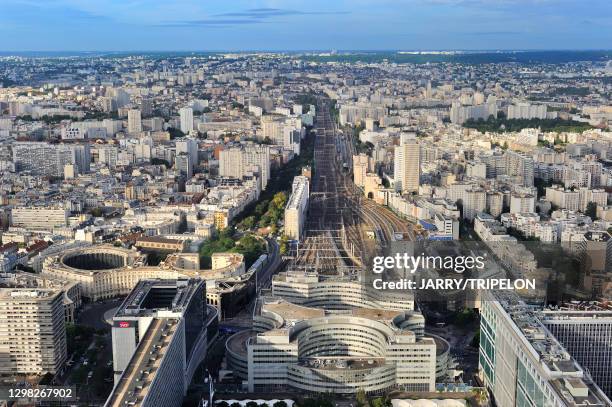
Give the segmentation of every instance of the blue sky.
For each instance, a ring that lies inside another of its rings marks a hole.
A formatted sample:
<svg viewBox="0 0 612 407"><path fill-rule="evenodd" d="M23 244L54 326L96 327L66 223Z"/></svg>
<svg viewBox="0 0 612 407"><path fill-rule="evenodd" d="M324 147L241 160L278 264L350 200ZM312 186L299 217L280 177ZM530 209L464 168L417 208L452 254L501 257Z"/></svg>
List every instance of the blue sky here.
<svg viewBox="0 0 612 407"><path fill-rule="evenodd" d="M352 49L373 50L394 49L407 50L452 49L612 49L612 0L267 0L15 0L0 0L0 51L74 51L103 50L123 51L148 50L291 50Z"/></svg>

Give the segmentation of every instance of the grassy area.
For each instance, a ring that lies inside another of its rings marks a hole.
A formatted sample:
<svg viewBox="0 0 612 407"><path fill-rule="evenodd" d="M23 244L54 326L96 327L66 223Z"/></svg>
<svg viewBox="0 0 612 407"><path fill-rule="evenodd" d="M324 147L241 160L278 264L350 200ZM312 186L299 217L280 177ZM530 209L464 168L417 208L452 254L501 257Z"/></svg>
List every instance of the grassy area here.
<svg viewBox="0 0 612 407"><path fill-rule="evenodd" d="M237 224L238 229L244 230L248 230L256 226L259 227L270 227L272 233L276 233L276 229L280 221L283 217L288 195L284 190L280 192L276 193L272 199L259 202L252 211L252 215L245 217L242 221Z"/></svg>
<svg viewBox="0 0 612 407"><path fill-rule="evenodd" d="M544 132L576 132L580 133L593 128L590 124L570 120L554 119L517 119L495 118L491 116L486 121L481 119L477 120L469 119L463 125L463 127L476 129L481 132L517 132L526 128L539 128Z"/></svg>
<svg viewBox="0 0 612 407"><path fill-rule="evenodd" d="M317 98L315 95L311 94L300 94L295 98L294 102L303 106L303 113L308 113L310 108L310 104L316 106L317 104Z"/></svg>
<svg viewBox="0 0 612 407"><path fill-rule="evenodd" d="M265 252L266 246L263 241L252 234L244 234L235 241L235 229L230 227L222 231L215 237L204 242L200 247L199 251L201 268L206 269L212 267L211 258L212 254L222 252L233 252L243 254L246 267L250 267L259 256Z"/></svg>
<svg viewBox="0 0 612 407"><path fill-rule="evenodd" d="M235 218L230 226L215 237L203 243L199 251L201 268L211 268L211 254L219 252L236 252L244 255L247 269L265 250L265 244L251 233L240 235L236 234L236 228L245 232L255 227L270 227L272 234L276 233L276 228L283 217L285 205L292 186L293 179L296 175L300 175L303 167L308 166L313 167L314 145L315 136L313 130L308 128L306 138L302 141L301 154L280 168L273 170L266 189L261 195L259 201L248 206L240 215Z"/></svg>

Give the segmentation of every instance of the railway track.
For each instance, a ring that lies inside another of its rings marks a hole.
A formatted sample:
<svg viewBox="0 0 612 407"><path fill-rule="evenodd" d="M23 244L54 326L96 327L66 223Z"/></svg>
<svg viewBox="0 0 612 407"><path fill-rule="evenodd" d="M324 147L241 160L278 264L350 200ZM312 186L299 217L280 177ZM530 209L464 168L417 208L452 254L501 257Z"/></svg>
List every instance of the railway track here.
<svg viewBox="0 0 612 407"><path fill-rule="evenodd" d="M334 272L343 267L362 267L365 263L364 254L368 255L393 241L397 233L411 235L411 225L385 208L368 199L362 197L362 193L354 184L349 172L343 166L353 158L348 156L353 149L352 141L349 135L339 135L335 124L330 115L328 101L321 98L317 107L315 130L313 177L310 198L309 215L306 223L304 239L299 245L292 267L297 268L313 269L320 272ZM368 229L374 231L376 238L375 246L365 240L364 231Z"/></svg>

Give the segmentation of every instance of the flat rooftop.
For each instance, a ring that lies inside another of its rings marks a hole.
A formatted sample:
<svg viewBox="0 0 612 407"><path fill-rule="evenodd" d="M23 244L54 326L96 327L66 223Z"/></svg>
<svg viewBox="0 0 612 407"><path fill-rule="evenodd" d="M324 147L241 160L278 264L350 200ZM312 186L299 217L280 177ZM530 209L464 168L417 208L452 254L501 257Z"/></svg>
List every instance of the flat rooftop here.
<svg viewBox="0 0 612 407"><path fill-rule="evenodd" d="M325 316L325 312L323 309L306 307L290 303L284 300L267 300L263 305L263 310L272 312L279 315L285 320L305 320Z"/></svg>
<svg viewBox="0 0 612 407"><path fill-rule="evenodd" d="M151 314L161 309L177 312L183 311L188 305L193 295L203 283L201 280L191 279L152 279L150 280L141 280L123 302L117 311L114 317L142 316Z"/></svg>
<svg viewBox="0 0 612 407"><path fill-rule="evenodd" d="M107 407L122 407L126 405L137 406L141 405L149 392L151 385L155 379L159 366L178 326L178 319L162 319L154 318L137 348L128 365L115 386L105 405Z"/></svg>

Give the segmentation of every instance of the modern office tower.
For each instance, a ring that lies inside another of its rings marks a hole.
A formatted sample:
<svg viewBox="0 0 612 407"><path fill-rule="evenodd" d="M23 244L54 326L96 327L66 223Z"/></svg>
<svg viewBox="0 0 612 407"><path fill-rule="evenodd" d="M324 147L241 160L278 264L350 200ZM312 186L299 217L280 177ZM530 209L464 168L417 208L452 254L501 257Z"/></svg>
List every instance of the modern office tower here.
<svg viewBox="0 0 612 407"><path fill-rule="evenodd" d="M612 338L612 308L598 310L596 306L587 305L586 307L573 309L547 310L542 312L542 322L578 363L587 370L599 387L605 392L608 397L612 397Z"/></svg>
<svg viewBox="0 0 612 407"><path fill-rule="evenodd" d="M370 393L378 393L393 389L409 391L434 391L436 378L436 341L423 335L424 319L409 311L392 311L381 309L356 308L341 314L328 313L323 309L296 305L277 298L261 298L256 308L258 312L254 319L255 331L243 331L231 337L226 344L229 365L233 368L236 376L242 379L249 392L302 391L318 393L354 394L361 390Z"/></svg>
<svg viewBox="0 0 612 407"><path fill-rule="evenodd" d="M198 165L198 143L196 139L190 138L184 138L177 141L176 144L176 154L185 153L189 156L189 158L191 165L194 170Z"/></svg>
<svg viewBox="0 0 612 407"><path fill-rule="evenodd" d="M612 402L592 380L590 376L543 324L540 315L522 301L515 293L508 291L484 291L482 297L479 366L480 374L486 388L491 392L496 404L501 407L525 406L530 407L611 406Z"/></svg>
<svg viewBox="0 0 612 407"><path fill-rule="evenodd" d="M231 177L240 179L250 172L255 170L259 173L261 180L261 187L263 191L266 187L270 177L270 150L268 145L262 145L250 144L242 147L231 147L220 152L219 165L219 175L223 177Z"/></svg>
<svg viewBox="0 0 612 407"><path fill-rule="evenodd" d="M360 187L364 187L365 185L366 174L373 169L372 160L368 155L364 154L361 154L353 156L353 165L354 183Z"/></svg>
<svg viewBox="0 0 612 407"><path fill-rule="evenodd" d="M1 288L0 296L0 373L13 375L22 374L43 374L48 373L55 374L61 371L67 357L67 350L63 302L64 294L62 290L58 289L24 288Z"/></svg>
<svg viewBox="0 0 612 407"><path fill-rule="evenodd" d="M68 218L70 211L64 208L44 207L16 207L11 210L11 225L13 226L22 227L31 230L46 230L51 231L56 227L65 227L68 223Z"/></svg>
<svg viewBox="0 0 612 407"><path fill-rule="evenodd" d="M180 153L175 156L175 166L176 170L180 172L180 174L190 179L193 175L193 169L190 157L187 153Z"/></svg>
<svg viewBox="0 0 612 407"><path fill-rule="evenodd" d="M299 239L302 235L306 218L306 214L308 206L309 196L309 181L307 177L303 176L295 176L292 187L292 192L288 200L285 210L284 219L285 235L291 239Z"/></svg>
<svg viewBox="0 0 612 407"><path fill-rule="evenodd" d="M547 115L547 106L543 104L541 105L537 105L523 102L513 105L508 105L508 119L531 119L535 118L542 119L546 119Z"/></svg>
<svg viewBox="0 0 612 407"><path fill-rule="evenodd" d="M534 182L534 162L533 157L525 153L508 150L504 156L506 175L520 177L522 186L533 186Z"/></svg>
<svg viewBox="0 0 612 407"><path fill-rule="evenodd" d="M179 110L180 122L180 129L183 133L187 134L194 130L193 109L190 107L184 107Z"/></svg>
<svg viewBox="0 0 612 407"><path fill-rule="evenodd" d="M53 144L45 142L17 142L13 144L13 161L17 172L29 172L35 175L43 175L59 177L63 177L65 165L74 164L78 172L81 174L89 172L91 157L89 144L80 144L76 143L64 144Z"/></svg>
<svg viewBox="0 0 612 407"><path fill-rule="evenodd" d="M113 362L115 377L115 387L106 402L106 406L124 406L136 401L141 406L181 406L183 398L198 366L205 357L207 345L207 327L217 315L212 308L205 305L205 281L193 279L163 280L140 280L113 316L112 334Z"/></svg>
<svg viewBox="0 0 612 407"><path fill-rule="evenodd" d="M513 193L510 198L510 213L531 213L535 212L535 196L530 194L525 194Z"/></svg>
<svg viewBox="0 0 612 407"><path fill-rule="evenodd" d="M394 166L394 175L395 181L402 193L408 193L417 192L420 184L420 149L414 134L405 133L401 135L400 145L395 147Z"/></svg>
<svg viewBox="0 0 612 407"><path fill-rule="evenodd" d="M130 109L128 112L128 133L133 134L142 132L142 128L141 111L137 109Z"/></svg>

